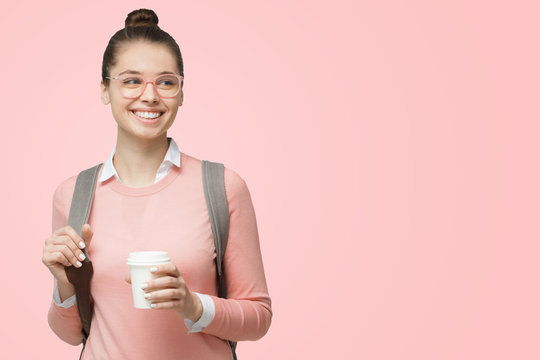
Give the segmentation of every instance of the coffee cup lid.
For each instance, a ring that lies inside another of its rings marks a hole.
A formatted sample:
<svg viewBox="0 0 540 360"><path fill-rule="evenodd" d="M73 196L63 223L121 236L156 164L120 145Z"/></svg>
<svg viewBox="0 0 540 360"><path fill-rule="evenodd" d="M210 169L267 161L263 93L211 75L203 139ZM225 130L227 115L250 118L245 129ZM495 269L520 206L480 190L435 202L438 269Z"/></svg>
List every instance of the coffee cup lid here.
<svg viewBox="0 0 540 360"><path fill-rule="evenodd" d="M137 252L130 252L127 260L127 264L131 265L146 264L165 263L170 261L168 254L168 252L164 251L139 251Z"/></svg>

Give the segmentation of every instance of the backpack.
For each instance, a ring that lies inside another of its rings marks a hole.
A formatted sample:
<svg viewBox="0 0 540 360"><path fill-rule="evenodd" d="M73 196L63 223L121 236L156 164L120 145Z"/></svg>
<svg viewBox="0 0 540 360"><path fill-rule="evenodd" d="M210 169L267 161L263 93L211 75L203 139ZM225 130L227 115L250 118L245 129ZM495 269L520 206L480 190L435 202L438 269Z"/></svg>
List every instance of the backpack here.
<svg viewBox="0 0 540 360"><path fill-rule="evenodd" d="M205 197L214 239L216 255L217 283L218 297L227 298L227 291L224 272L222 264L224 252L227 244L229 225L229 213L224 184L224 165L220 163L202 160L202 178ZM68 280L74 285L80 319L83 325L82 329L83 345L79 360L82 356L90 330L93 311L93 299L90 293L90 280L93 274L93 268L86 247L81 249L86 257L81 267L67 266L65 269ZM72 199L68 220L68 224L82 237L82 227L88 220L93 200L98 172L103 163L82 171L78 174ZM231 348L234 360L237 360L236 351L237 342L227 340Z"/></svg>

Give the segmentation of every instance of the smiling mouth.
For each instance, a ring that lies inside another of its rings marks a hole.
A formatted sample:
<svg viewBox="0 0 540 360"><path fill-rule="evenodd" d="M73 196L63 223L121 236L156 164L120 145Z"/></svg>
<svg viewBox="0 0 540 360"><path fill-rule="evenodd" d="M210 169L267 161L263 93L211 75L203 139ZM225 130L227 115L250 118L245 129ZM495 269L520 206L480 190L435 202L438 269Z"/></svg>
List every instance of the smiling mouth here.
<svg viewBox="0 0 540 360"><path fill-rule="evenodd" d="M145 125L153 125L160 122L164 112L159 112L150 113L142 112L142 113L138 111L137 112L131 111L131 112L136 119L141 123ZM150 116L147 118L148 117L138 116L140 115L145 115ZM157 116L156 118L156 114L160 114Z"/></svg>
<svg viewBox="0 0 540 360"><path fill-rule="evenodd" d="M136 116L141 119L150 121L161 117L164 113L165 112L150 112L132 111L134 110L130 111Z"/></svg>

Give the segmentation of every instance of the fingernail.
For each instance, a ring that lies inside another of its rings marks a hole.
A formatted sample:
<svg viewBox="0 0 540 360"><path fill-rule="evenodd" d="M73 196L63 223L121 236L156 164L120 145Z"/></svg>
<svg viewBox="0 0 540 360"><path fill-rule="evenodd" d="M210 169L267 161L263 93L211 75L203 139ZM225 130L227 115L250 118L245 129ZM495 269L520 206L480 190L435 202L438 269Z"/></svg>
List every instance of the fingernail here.
<svg viewBox="0 0 540 360"><path fill-rule="evenodd" d="M80 254L79 257L82 261L83 260L85 259L85 255L84 254Z"/></svg>
<svg viewBox="0 0 540 360"><path fill-rule="evenodd" d="M77 266L80 267L82 266L82 263L78 261L77 262Z"/></svg>
<svg viewBox="0 0 540 360"><path fill-rule="evenodd" d="M141 287L142 289L146 289L148 285L147 283L143 283Z"/></svg>
<svg viewBox="0 0 540 360"><path fill-rule="evenodd" d="M151 304L151 308L156 308L156 304Z"/></svg>
<svg viewBox="0 0 540 360"><path fill-rule="evenodd" d="M79 244L80 247L83 248L85 247L85 244L82 240Z"/></svg>
<svg viewBox="0 0 540 360"><path fill-rule="evenodd" d="M150 270L150 272L156 272L157 271L157 267L151 267Z"/></svg>
<svg viewBox="0 0 540 360"><path fill-rule="evenodd" d="M150 293L146 293L145 295L144 293L144 297L148 299L149 297L150 299L151 295Z"/></svg>

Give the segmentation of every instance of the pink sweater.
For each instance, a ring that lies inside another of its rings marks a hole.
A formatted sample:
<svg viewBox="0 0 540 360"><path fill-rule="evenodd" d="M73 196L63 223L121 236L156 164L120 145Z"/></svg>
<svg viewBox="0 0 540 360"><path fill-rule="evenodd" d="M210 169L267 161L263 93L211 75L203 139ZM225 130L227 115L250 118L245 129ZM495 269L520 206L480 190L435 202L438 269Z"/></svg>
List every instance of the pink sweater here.
<svg viewBox="0 0 540 360"><path fill-rule="evenodd" d="M91 330L82 359L146 360L151 359L233 359L226 339L235 341L260 339L268 331L272 318L271 301L267 288L259 242L255 213L248 188L244 180L233 170L225 167L225 183L230 215L229 237L224 259L228 292L228 299L217 298L214 242L204 196L201 174L201 161L181 152L181 167L172 167L164 178L154 184L141 188L131 188L119 182L113 177L96 185L95 196L88 222L92 226L94 233L88 252L93 264L94 274L90 285L95 304ZM210 324L200 332L189 333L183 320L169 310L135 309L133 305L131 286L123 278L130 271L126 261L129 251L163 250L168 252L171 260L181 272L190 291L209 295L215 304L215 314ZM50 327L62 340L73 345L82 344L81 327L76 305L66 309L51 301L48 317ZM54 192L52 226L53 231L66 224L76 179L76 174L61 183Z"/></svg>

